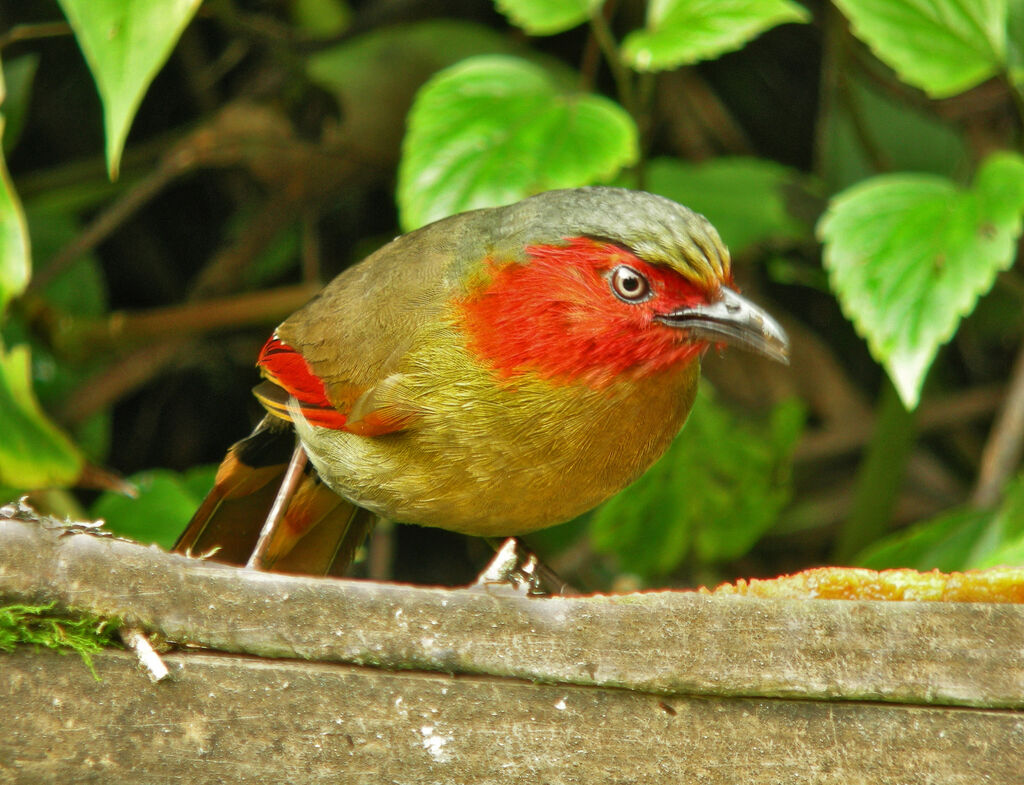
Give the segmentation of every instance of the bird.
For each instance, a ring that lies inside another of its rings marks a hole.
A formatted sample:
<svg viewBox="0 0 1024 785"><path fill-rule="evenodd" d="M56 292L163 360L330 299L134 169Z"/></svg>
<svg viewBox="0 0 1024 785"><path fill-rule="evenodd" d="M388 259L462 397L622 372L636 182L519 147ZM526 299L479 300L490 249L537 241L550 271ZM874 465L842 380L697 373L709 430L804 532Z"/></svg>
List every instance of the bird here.
<svg viewBox="0 0 1024 785"><path fill-rule="evenodd" d="M253 391L266 413L253 432L230 448L207 495L174 548L185 553L217 551L212 558L271 570L340 575L376 517L490 538L522 535L578 517L632 483L664 453L682 427L695 400L702 357L709 348L732 345L788 363L788 339L779 322L736 290L728 250L707 218L665 197L624 188L594 186L543 192L510 205L462 212L398 237L342 273L273 331L256 360L263 380Z"/></svg>

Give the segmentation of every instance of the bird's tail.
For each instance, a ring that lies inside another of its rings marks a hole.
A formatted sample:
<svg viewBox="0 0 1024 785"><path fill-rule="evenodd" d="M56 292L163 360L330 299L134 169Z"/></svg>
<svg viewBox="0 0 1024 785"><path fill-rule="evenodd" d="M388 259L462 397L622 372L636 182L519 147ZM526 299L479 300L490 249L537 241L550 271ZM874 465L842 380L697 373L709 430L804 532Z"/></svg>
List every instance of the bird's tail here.
<svg viewBox="0 0 1024 785"><path fill-rule="evenodd" d="M244 565L255 547L265 520L276 495L295 445L295 436L290 424L276 417L266 415L249 436L233 445L219 467L213 488L201 504L174 546L174 551L199 556L209 554L214 561ZM308 465L266 550L264 560L265 567L274 571L321 575L343 575L375 521L375 516L343 499L323 484L314 469Z"/></svg>

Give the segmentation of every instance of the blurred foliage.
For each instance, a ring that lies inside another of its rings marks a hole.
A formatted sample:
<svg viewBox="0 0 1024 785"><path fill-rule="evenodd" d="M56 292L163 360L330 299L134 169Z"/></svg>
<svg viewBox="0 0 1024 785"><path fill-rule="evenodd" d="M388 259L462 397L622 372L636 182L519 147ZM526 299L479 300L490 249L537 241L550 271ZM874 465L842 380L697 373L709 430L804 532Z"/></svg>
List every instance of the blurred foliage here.
<svg viewBox="0 0 1024 785"><path fill-rule="evenodd" d="M864 565L955 569L1024 559L1019 427L1024 285L1017 262L1023 209L1024 5L1016 0L814 0L497 0L493 5L455 0L135 0L61 0L0 9L3 146L0 174L0 480L6 496L32 491L38 504L104 518L111 529L146 542L170 544L210 484L214 463L254 418L252 361L264 336L308 295L309 288L404 231L454 211L512 201L548 188L612 182L658 192L707 214L733 249L738 281L790 327L795 351L788 372L745 357L707 358L714 394L705 391L674 447L643 479L588 517L531 538L557 569L590 588L608 587L624 572L639 581L683 584L795 570L861 548ZM431 536L439 581L466 580L443 553L453 536L398 527L394 575L418 574ZM115 495L99 466L132 475L139 498ZM235 297L265 291L255 312L233 317Z"/></svg>
<svg viewBox="0 0 1024 785"><path fill-rule="evenodd" d="M664 575L674 569L688 556L700 563L717 563L743 556L775 522L782 507L789 501L789 476L792 451L803 424L803 409L793 400L777 405L763 423L736 416L706 394L699 396L685 428L665 455L627 491L606 502L592 514L590 533L595 550L617 557L618 566L629 573L646 576Z"/></svg>
<svg viewBox="0 0 1024 785"><path fill-rule="evenodd" d="M107 528L145 544L154 543L164 548L171 548L206 494L213 485L215 466L201 465L180 473L164 469L151 470L138 473L128 478L137 491L134 497L110 491L103 493L89 509L90 517L103 520Z"/></svg>

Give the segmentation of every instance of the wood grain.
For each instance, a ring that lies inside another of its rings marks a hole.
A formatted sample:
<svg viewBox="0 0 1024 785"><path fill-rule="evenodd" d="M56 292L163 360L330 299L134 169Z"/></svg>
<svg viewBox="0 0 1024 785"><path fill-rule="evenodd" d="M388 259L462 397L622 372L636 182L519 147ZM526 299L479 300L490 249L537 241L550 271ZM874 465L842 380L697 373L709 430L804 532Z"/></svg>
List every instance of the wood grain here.
<svg viewBox="0 0 1024 785"><path fill-rule="evenodd" d="M650 693L864 700L1006 708L1024 708L1024 608L1015 605L762 599L666 592L580 597L528 598L499 587L452 590L347 580L317 579L256 572L190 559L108 537L102 538L24 521L0 520L0 600L58 603L125 620L173 639L222 651L382 667L510 677L539 682L626 688Z"/></svg>
<svg viewBox="0 0 1024 785"><path fill-rule="evenodd" d="M172 680L153 685L127 653L108 652L95 659L102 682L96 682L77 657L23 650L1 657L0 781L32 783L327 783L472 784L589 785L593 783L701 783L707 785L857 785L861 783L912 785L1018 785L1024 770L1024 715L1001 711L843 702L657 696L617 689L532 684L509 679L387 671L374 668L193 653L168 655Z"/></svg>

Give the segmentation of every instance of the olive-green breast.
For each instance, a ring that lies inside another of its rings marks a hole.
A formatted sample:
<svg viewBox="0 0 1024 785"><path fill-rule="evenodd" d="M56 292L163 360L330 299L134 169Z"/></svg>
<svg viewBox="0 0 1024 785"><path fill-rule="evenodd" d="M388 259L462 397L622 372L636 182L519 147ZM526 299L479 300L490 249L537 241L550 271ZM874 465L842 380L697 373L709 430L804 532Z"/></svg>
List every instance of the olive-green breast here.
<svg viewBox="0 0 1024 785"><path fill-rule="evenodd" d="M618 382L599 391L579 384L557 384L528 374L501 380L470 358L452 324L440 324L419 334L413 350L404 358L392 394L415 405L419 417L407 431L371 438L311 426L299 419L295 424L318 471L333 489L354 502L395 520L434 526L477 535L498 536L523 533L564 521L592 508L637 478L665 451L683 423L693 401L699 370L699 361L660 375Z"/></svg>

